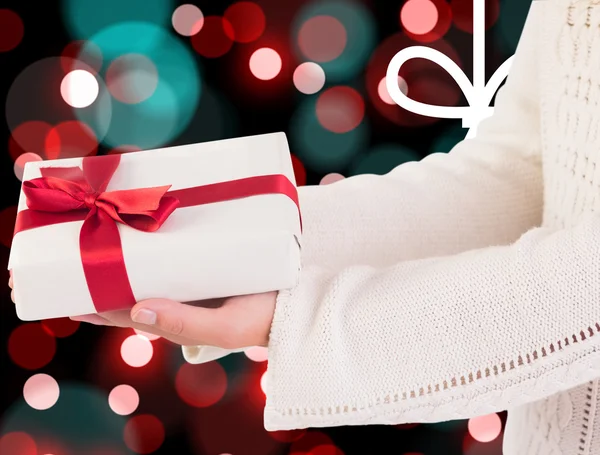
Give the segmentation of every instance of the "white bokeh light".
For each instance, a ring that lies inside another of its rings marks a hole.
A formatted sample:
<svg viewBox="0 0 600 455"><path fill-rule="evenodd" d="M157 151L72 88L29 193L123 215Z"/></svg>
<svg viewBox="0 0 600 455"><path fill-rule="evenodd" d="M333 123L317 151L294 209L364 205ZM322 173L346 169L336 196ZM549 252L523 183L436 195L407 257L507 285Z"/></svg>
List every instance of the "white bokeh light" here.
<svg viewBox="0 0 600 455"><path fill-rule="evenodd" d="M325 73L321 66L313 62L306 62L299 65L294 72L293 79L294 84L298 91L308 95L316 93L322 89L325 83L326 78Z"/></svg>
<svg viewBox="0 0 600 455"><path fill-rule="evenodd" d="M94 75L87 71L83 70L75 70L68 73L63 79L60 87L61 95L66 103L75 108L84 108L89 106L97 99L99 92L99 85Z"/></svg>

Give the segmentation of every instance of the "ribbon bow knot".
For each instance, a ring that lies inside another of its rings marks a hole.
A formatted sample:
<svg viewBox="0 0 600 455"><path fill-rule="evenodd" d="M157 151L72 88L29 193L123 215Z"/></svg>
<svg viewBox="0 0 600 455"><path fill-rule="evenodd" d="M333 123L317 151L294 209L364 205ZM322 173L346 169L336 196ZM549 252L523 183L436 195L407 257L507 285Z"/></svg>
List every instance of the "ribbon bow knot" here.
<svg viewBox="0 0 600 455"><path fill-rule="evenodd" d="M98 216L104 224L111 221L124 224L141 231L150 232L157 231L179 204L178 198L166 195L171 185L139 189L106 191L107 186L120 161L103 156L103 164L114 164L114 166L98 166L89 160L84 160L83 171L80 167L66 168L41 168L42 177L23 182L23 189L29 208L36 211L57 213L84 210L88 211L86 221Z"/></svg>
<svg viewBox="0 0 600 455"><path fill-rule="evenodd" d="M508 75L514 56L506 60L496 71L486 85L485 80L485 0L473 0L473 84L458 65L446 55L434 49L423 46L413 46L403 49L396 54L389 63L386 75L386 87L390 96L394 102L406 110L420 115L437 118L462 119L462 128L469 128L466 138L475 137L478 124L485 118L493 115L493 109L490 105L491 101L502 82ZM442 67L453 77L465 96L468 106L438 106L426 104L413 100L403 93L398 84L398 76L401 66L408 60L419 58L432 61Z"/></svg>

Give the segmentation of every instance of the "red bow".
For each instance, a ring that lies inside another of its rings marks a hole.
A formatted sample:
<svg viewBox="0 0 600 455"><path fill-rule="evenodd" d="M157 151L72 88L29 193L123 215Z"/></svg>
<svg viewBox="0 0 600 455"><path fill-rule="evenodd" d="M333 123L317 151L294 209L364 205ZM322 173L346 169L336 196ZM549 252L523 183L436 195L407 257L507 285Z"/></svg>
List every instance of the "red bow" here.
<svg viewBox="0 0 600 455"><path fill-rule="evenodd" d="M107 186L120 162L120 155L99 156L83 159L83 171L80 167L64 168L41 168L43 177L23 182L23 189L29 209L47 216L58 214L64 216L71 212L76 212L80 217L82 211L86 212L85 219L80 232L79 241L83 267L94 305L98 311L107 311L135 304L135 298L127 277L117 222L125 224L135 229L148 232L157 231L179 204L179 199L165 195L171 186L105 192Z"/></svg>

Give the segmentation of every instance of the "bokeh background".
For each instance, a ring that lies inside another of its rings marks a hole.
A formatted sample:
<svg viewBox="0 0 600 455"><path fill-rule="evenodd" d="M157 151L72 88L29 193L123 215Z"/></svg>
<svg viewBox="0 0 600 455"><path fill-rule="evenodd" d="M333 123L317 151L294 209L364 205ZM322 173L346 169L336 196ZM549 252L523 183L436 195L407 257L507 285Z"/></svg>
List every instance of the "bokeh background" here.
<svg viewBox="0 0 600 455"><path fill-rule="evenodd" d="M393 104L382 81L392 55L409 45L425 45L440 50L457 62L469 77L472 73L472 0L318 0L197 1L185 4L174 0L65 0L61 2L29 0L3 1L0 7L0 97L6 113L0 127L0 269L6 269L23 167L26 161L131 151L279 131L288 133L298 184L326 184L361 173L383 174L400 164L437 152L446 153L466 135L460 121L420 117ZM266 349L256 348L203 365L185 364L178 346L129 330L82 326L67 319L22 324L15 316L8 287L0 286L1 340L0 455L123 455L152 453L174 455L340 455L344 454L457 455L500 455L505 414L496 414L476 419L428 425L372 426L269 433L262 428L264 397L261 380L266 369ZM531 1L523 0L486 0L486 72L488 77L515 51ZM429 61L415 60L404 65L397 81L410 98L433 104L457 107L465 102L458 86L445 71Z"/></svg>

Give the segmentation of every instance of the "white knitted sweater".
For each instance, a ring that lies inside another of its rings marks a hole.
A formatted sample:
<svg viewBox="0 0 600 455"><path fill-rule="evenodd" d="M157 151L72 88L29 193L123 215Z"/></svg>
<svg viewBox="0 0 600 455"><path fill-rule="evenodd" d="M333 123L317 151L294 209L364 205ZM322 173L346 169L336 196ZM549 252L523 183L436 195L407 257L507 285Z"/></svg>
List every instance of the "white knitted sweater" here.
<svg viewBox="0 0 600 455"><path fill-rule="evenodd" d="M509 78L497 97L494 115L480 125L477 138L463 141L448 154L434 154L417 163L403 164L385 176L360 175L326 186L300 188L300 199L305 229L303 239L303 269L298 287L279 293L270 339L266 391L265 428L273 430L349 425L431 422L469 418L509 409L504 442L504 455L600 455L600 7L590 1L546 0L533 3ZM188 361L198 363L219 356L219 350L187 347L183 352Z"/></svg>

